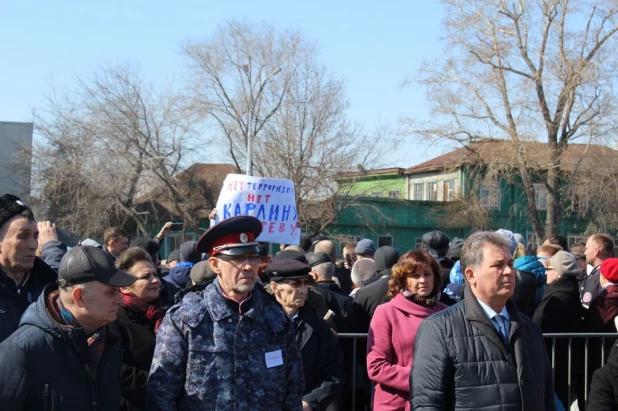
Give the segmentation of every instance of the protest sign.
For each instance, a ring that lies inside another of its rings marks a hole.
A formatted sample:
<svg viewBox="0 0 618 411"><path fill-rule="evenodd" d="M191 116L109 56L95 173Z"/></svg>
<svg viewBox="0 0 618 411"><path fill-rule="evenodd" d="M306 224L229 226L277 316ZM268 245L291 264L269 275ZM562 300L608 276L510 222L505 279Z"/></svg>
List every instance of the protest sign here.
<svg viewBox="0 0 618 411"><path fill-rule="evenodd" d="M298 215L295 200L294 182L287 179L274 179L235 174L228 174L225 180L216 205L217 216L215 223L234 216L243 215L248 215L256 217L262 222L263 230L257 240L260 241L298 245L300 241L300 229L297 225Z"/></svg>

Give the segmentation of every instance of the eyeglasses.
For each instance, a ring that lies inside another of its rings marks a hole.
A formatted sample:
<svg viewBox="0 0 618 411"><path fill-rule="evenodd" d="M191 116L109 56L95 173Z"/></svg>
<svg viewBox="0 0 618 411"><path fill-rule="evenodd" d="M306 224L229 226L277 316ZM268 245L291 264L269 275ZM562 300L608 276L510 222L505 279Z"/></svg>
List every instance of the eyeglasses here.
<svg viewBox="0 0 618 411"><path fill-rule="evenodd" d="M546 267L546 271L555 271L555 269L551 267Z"/></svg>
<svg viewBox="0 0 618 411"><path fill-rule="evenodd" d="M299 280L294 280L282 281L282 283L292 286L296 288L303 286L307 287L314 283L310 280L306 279L297 279Z"/></svg>
<svg viewBox="0 0 618 411"><path fill-rule="evenodd" d="M234 256L222 255L218 255L217 258L225 261L236 267L241 267L246 263L250 265L256 265L260 262L257 255L242 255Z"/></svg>

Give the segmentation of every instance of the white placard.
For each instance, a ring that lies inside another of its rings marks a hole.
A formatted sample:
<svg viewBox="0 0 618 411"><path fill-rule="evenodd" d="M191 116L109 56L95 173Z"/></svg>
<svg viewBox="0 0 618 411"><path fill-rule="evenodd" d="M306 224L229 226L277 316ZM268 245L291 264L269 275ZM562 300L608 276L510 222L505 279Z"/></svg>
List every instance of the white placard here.
<svg viewBox="0 0 618 411"><path fill-rule="evenodd" d="M223 184L216 206L217 216L215 223L234 216L243 215L248 215L256 217L262 222L263 230L257 240L268 242L299 245L301 228L297 227L298 215L295 200L294 184L291 180L263 178L237 174L228 174Z"/></svg>
<svg viewBox="0 0 618 411"><path fill-rule="evenodd" d="M265 353L265 360L267 368L270 368L278 366L283 365L283 361L282 354L281 350L278 350L274 351Z"/></svg>

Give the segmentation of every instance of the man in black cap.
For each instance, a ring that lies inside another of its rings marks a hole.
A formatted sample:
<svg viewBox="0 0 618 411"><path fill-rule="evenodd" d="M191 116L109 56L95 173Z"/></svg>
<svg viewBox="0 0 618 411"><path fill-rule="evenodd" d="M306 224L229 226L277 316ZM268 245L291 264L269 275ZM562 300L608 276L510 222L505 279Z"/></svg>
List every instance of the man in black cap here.
<svg viewBox="0 0 618 411"><path fill-rule="evenodd" d="M122 353L118 338L105 327L115 319L122 302L119 288L133 284L137 278L116 268L106 252L96 247L88 246L75 246L63 256L59 269L57 284L48 284L34 305L30 306L22 318L20 328L0 345L0 410L43 410L47 409L94 410L118 409L120 402L120 372Z"/></svg>
<svg viewBox="0 0 618 411"><path fill-rule="evenodd" d="M337 332L342 333L347 332L347 326L348 318L351 302L351 298L343 293L340 288L333 279L335 268L335 264L327 254L322 252L316 252L309 257L309 265L311 269L311 276L315 282L312 288L318 288L323 291L328 308L334 313L334 321Z"/></svg>
<svg viewBox="0 0 618 411"><path fill-rule="evenodd" d="M450 271L454 265L454 261L446 257L449 250L449 244L450 240L447 234L441 231L433 230L422 235L422 240L425 245L436 253L438 257L436 259L442 268L442 284L448 284L449 282Z"/></svg>
<svg viewBox="0 0 618 411"><path fill-rule="evenodd" d="M35 256L38 245L39 230L32 211L17 196L6 194L0 197L0 342L4 340L19 327L20 318L30 304L37 299L46 285L56 281L57 275L44 261Z"/></svg>
<svg viewBox="0 0 618 411"><path fill-rule="evenodd" d="M146 409L161 410L184 409L226 409L249 410L300 409L304 384L301 357L292 326L281 306L260 286L256 286L259 263L256 237L262 232L262 223L256 217L239 216L224 220L210 228L198 241L196 249L210 255L208 261L217 278L202 291L187 293L181 301L169 309L157 333L157 341L146 393Z"/></svg>
<svg viewBox="0 0 618 411"><path fill-rule="evenodd" d="M306 303L309 287L313 282L309 273L311 268L304 263L291 259L282 259L273 262L266 267L265 271L271 280L270 287L276 299L292 322L302 355L305 384L303 392L302 403L303 410L325 410L336 411L340 409L340 400L345 375L343 355L339 347L338 342L326 321L318 315L312 307Z"/></svg>

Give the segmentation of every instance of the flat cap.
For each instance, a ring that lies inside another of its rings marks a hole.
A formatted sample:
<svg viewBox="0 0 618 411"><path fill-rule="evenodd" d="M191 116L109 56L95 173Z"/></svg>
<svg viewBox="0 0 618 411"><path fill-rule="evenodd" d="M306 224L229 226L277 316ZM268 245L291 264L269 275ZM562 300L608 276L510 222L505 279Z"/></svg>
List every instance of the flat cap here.
<svg viewBox="0 0 618 411"><path fill-rule="evenodd" d="M443 232L438 230L434 230L423 234L422 238L422 242L428 247L435 250L443 250L449 247L449 237Z"/></svg>
<svg viewBox="0 0 618 411"><path fill-rule="evenodd" d="M311 270L308 265L296 260L290 259L282 259L280 260L274 261L265 268L265 272L269 277L270 280L276 282L288 280L307 279L313 278L309 274Z"/></svg>
<svg viewBox="0 0 618 411"><path fill-rule="evenodd" d="M190 277L193 282L197 284L203 283L207 282L215 277L216 277L216 273L212 269L207 261L201 261L192 266L190 272Z"/></svg>
<svg viewBox="0 0 618 411"><path fill-rule="evenodd" d="M462 239L458 237L454 237L450 244L449 245L449 250L446 255L447 258L455 258L459 259L460 257L462 248L465 241Z"/></svg>
<svg viewBox="0 0 618 411"><path fill-rule="evenodd" d="M354 251L355 251L356 254L368 255L367 254L371 255L375 254L376 249L375 245L373 241L369 239L361 239L363 240L359 241Z"/></svg>
<svg viewBox="0 0 618 411"><path fill-rule="evenodd" d="M292 259L306 264L308 263L305 254L299 251L292 249L288 249L286 248L278 253L273 257L273 261L276 261L288 259Z"/></svg>
<svg viewBox="0 0 618 411"><path fill-rule="evenodd" d="M311 255L308 259L309 265L312 268L318 265L325 263L333 263L333 262L329 255L323 252L316 252Z"/></svg>

